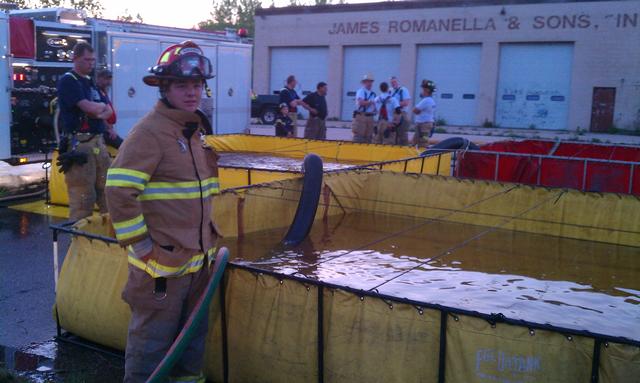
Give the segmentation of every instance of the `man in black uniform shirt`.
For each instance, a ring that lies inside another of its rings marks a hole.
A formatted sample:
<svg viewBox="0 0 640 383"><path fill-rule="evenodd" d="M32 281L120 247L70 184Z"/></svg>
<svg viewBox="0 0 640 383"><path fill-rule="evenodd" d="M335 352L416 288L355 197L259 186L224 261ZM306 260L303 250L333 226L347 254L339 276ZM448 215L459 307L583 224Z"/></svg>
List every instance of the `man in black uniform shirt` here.
<svg viewBox="0 0 640 383"><path fill-rule="evenodd" d="M326 129L327 105L326 101L327 85L325 82L318 83L316 92L308 94L303 100L309 107L310 116L307 121L304 134L304 138L315 139L326 139Z"/></svg>
<svg viewBox="0 0 640 383"><path fill-rule="evenodd" d="M110 158L104 142L105 121L112 116L113 111L102 99L90 76L93 71L96 59L93 48L85 42L80 42L73 48L73 69L59 79L57 87L60 112L61 134L58 161L59 170L64 173L69 196L70 220L76 220L92 215L94 204L97 204L101 213L107 213L104 191L107 171L110 165Z"/></svg>

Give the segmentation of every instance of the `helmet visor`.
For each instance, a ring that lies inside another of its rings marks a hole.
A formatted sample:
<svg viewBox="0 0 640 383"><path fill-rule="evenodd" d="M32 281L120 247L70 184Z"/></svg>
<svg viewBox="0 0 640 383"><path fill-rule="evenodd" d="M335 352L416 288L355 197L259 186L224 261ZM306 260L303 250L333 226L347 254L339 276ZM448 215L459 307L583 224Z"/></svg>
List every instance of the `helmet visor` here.
<svg viewBox="0 0 640 383"><path fill-rule="evenodd" d="M203 78L208 79L212 77L212 66L209 59L199 54L187 54L170 64L163 75L187 78Z"/></svg>

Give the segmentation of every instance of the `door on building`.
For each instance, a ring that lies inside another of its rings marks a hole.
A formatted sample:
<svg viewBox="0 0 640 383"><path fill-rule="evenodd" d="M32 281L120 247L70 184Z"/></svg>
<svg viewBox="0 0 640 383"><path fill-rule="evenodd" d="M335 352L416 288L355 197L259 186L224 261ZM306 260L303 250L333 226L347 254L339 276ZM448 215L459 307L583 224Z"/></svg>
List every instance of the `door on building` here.
<svg viewBox="0 0 640 383"><path fill-rule="evenodd" d="M299 96L303 98L308 94L315 91L317 83L322 81L327 83L328 77L328 57L329 49L326 47L306 47L302 48L271 48L270 75L270 94L280 91L285 85L286 79L289 75L295 75L298 82L296 90ZM303 108L298 108L299 113L306 119L308 114ZM330 84L329 92L333 91Z"/></svg>
<svg viewBox="0 0 640 383"><path fill-rule="evenodd" d="M389 82L390 76L399 76L399 70L400 46L359 46L357 47L346 47L344 50L343 85L342 90L342 106L341 119L347 121L351 120L355 106L355 93L361 86L361 80L364 75L368 73L373 74L375 81L372 89L379 95L379 84L382 82Z"/></svg>
<svg viewBox="0 0 640 383"><path fill-rule="evenodd" d="M569 103L572 71L573 49L573 44L562 43L522 44L509 44L501 44L500 53L500 64L496 106L496 122L500 127L515 128L528 128L562 130L567 129Z"/></svg>
<svg viewBox="0 0 640 383"><path fill-rule="evenodd" d="M115 128L120 136L125 137L136 122L152 109L158 98L158 89L144 84L141 80L148 72L148 67L155 63L160 53L160 41L153 39L146 39L124 36L112 36L111 39L113 79L112 93L114 106L118 119Z"/></svg>
<svg viewBox="0 0 640 383"><path fill-rule="evenodd" d="M472 45L439 45L419 46L417 55L416 86L412 104L416 103L420 98L421 91L420 84L423 79L428 79L434 81L438 90L435 96L437 105L437 119L445 120L448 125L477 125L476 118L480 73L481 46L477 44Z"/></svg>
<svg viewBox="0 0 640 383"><path fill-rule="evenodd" d="M613 124L616 88L606 87L595 87L593 91L591 123L590 130L593 132L605 132L612 128Z"/></svg>

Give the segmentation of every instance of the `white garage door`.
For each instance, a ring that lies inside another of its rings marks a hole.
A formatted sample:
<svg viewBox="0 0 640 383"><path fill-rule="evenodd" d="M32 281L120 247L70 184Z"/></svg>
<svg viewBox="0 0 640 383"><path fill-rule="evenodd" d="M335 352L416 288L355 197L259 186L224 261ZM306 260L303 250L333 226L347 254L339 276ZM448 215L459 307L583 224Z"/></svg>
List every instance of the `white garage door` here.
<svg viewBox="0 0 640 383"><path fill-rule="evenodd" d="M294 75L298 81L297 92L302 99L307 94L315 91L317 83L322 81L327 82L328 76L328 47L306 47L304 48L271 48L270 77L270 92L279 91L285 86L286 78L290 75ZM299 108L299 112L306 118L306 110Z"/></svg>
<svg viewBox="0 0 640 383"><path fill-rule="evenodd" d="M353 112L355 108L355 93L361 86L360 81L365 74L370 73L374 75L375 81L373 86L376 94L379 94L379 84L384 81L388 82L390 77L394 75L397 76L399 71L400 46L369 46L365 47L345 47L344 54L343 85L342 90L342 107L341 120L351 120Z"/></svg>
<svg viewBox="0 0 640 383"><path fill-rule="evenodd" d="M420 84L423 79L428 79L435 82L437 89L435 98L437 105L437 113L436 118L444 120L448 125L477 125L476 117L479 86L481 45L473 45L442 45L422 46L418 48L416 78L416 88L413 96L414 102L420 99Z"/></svg>
<svg viewBox="0 0 640 383"><path fill-rule="evenodd" d="M496 123L502 127L550 129L567 129L568 106L571 81L573 50L573 44L503 44L500 51L500 68L496 107Z"/></svg>

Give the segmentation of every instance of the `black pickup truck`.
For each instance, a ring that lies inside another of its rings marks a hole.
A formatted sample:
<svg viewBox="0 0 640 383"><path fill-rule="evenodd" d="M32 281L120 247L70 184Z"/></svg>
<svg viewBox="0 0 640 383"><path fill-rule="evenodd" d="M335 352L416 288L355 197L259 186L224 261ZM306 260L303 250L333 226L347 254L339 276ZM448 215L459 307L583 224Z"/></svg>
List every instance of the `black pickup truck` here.
<svg viewBox="0 0 640 383"><path fill-rule="evenodd" d="M251 107L251 118L259 118L262 123L270 125L274 124L276 117L278 113L279 99L279 95L276 94L272 95L258 95L252 98Z"/></svg>

